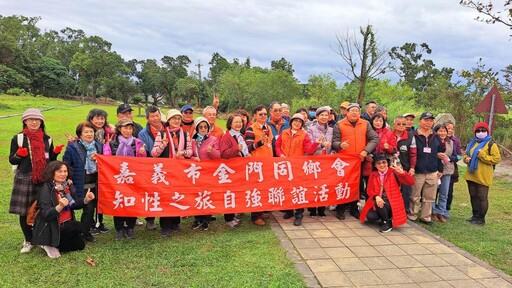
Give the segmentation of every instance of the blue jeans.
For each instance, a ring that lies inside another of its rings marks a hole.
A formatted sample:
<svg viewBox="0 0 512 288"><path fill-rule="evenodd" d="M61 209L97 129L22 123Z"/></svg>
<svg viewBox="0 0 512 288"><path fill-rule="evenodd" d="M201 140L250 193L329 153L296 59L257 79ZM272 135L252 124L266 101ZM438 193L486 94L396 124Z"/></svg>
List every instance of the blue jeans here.
<svg viewBox="0 0 512 288"><path fill-rule="evenodd" d="M441 178L441 183L438 188L438 196L437 203L433 206L433 210L432 213L438 214L444 216L445 218L449 218L450 216L446 208L448 198L448 194L451 176L452 175L443 175Z"/></svg>

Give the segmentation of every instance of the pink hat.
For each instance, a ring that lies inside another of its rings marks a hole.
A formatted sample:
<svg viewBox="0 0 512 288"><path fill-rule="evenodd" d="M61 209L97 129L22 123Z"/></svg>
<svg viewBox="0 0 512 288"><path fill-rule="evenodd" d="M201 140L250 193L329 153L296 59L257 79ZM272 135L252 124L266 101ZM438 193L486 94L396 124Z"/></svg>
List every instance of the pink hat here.
<svg viewBox="0 0 512 288"><path fill-rule="evenodd" d="M38 119L44 122L44 117L39 109L33 108L28 108L23 114L22 119L21 117L22 122L23 122L28 119Z"/></svg>

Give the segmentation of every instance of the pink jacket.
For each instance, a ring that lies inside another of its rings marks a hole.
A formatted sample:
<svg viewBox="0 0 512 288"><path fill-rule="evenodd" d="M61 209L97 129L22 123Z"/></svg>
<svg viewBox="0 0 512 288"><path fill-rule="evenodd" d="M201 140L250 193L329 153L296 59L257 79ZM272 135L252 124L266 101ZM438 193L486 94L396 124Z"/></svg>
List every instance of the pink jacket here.
<svg viewBox="0 0 512 288"><path fill-rule="evenodd" d="M200 148L198 149L197 143L195 139L192 140L192 157L197 157L201 160L216 159L221 159L220 155L219 142L215 136L208 136L203 142ZM207 147L209 146L213 147L212 148L211 152L207 152Z"/></svg>

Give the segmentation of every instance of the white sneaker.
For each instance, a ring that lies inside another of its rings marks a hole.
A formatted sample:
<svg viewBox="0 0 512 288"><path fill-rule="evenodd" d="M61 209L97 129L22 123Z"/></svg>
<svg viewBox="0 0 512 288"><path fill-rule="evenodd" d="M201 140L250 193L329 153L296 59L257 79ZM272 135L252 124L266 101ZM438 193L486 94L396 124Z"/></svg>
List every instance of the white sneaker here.
<svg viewBox="0 0 512 288"><path fill-rule="evenodd" d="M239 224L240 223L234 220L231 221L227 222L226 221L226 225L232 228L236 228Z"/></svg>
<svg viewBox="0 0 512 288"><path fill-rule="evenodd" d="M233 221L237 221L235 222L239 223L241 222L241 219L235 217Z"/></svg>
<svg viewBox="0 0 512 288"><path fill-rule="evenodd" d="M58 249L54 247L48 246L41 246L46 252L48 256L48 257L53 258L57 258L61 257L61 255Z"/></svg>
<svg viewBox="0 0 512 288"><path fill-rule="evenodd" d="M29 253L31 250L33 246L32 247L31 242L24 241L23 246L20 252L21 253Z"/></svg>

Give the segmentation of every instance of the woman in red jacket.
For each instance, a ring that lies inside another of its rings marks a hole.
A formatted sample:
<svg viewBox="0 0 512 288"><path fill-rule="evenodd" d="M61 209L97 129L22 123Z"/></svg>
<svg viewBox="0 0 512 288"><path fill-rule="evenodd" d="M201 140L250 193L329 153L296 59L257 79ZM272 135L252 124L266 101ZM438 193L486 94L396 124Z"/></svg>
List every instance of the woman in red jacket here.
<svg viewBox="0 0 512 288"><path fill-rule="evenodd" d="M381 153L374 155L373 165L377 169L370 174L367 189L368 199L360 216L360 221L364 222L366 218L369 221L375 221L380 219L382 222L379 231L383 233L391 231L393 227L398 227L406 223L407 220L403 201L400 190L400 185L414 185L414 178L400 167L389 167L390 161L389 157L385 154Z"/></svg>

